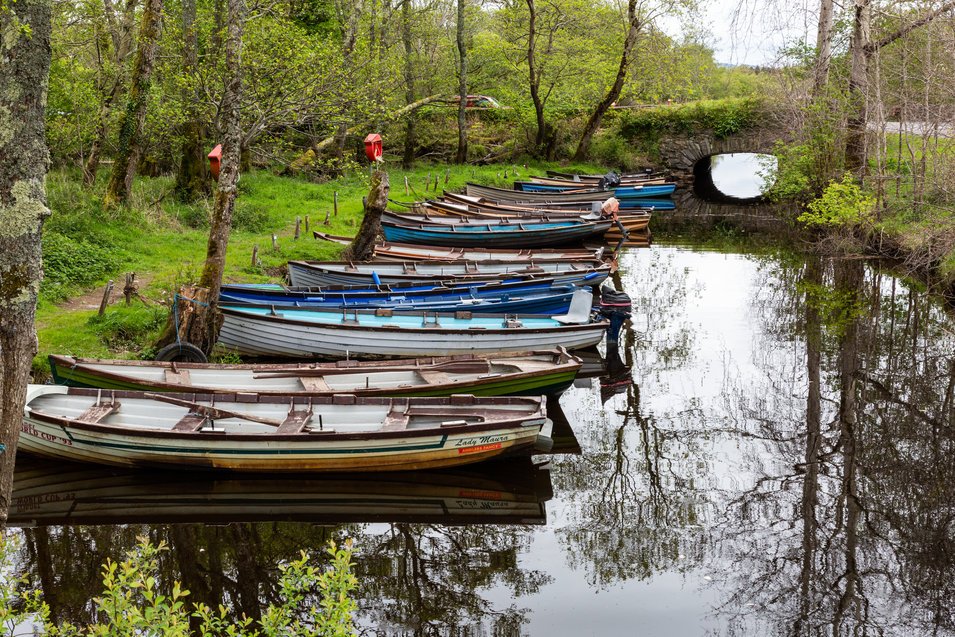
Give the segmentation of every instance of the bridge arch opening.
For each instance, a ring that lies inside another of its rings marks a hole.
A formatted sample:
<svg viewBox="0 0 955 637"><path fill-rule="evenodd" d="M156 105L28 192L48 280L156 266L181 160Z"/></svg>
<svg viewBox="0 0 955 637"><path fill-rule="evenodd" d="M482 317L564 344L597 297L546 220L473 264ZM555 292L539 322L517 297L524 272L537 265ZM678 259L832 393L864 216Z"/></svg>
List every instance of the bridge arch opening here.
<svg viewBox="0 0 955 637"><path fill-rule="evenodd" d="M701 200L717 203L758 203L764 200L765 195L774 183L777 167L777 157L763 153L740 152L707 155L696 162L693 168L694 182L694 192Z"/></svg>

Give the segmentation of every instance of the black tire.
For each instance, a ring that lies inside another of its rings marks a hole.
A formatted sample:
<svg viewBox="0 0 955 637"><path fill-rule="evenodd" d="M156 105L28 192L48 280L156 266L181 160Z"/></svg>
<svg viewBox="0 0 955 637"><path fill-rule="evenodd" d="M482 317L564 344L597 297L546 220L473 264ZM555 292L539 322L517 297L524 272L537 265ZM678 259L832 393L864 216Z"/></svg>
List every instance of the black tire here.
<svg viewBox="0 0 955 637"><path fill-rule="evenodd" d="M172 343L160 349L155 355L154 360L159 361L193 362L202 363L208 362L208 358L201 349L187 342Z"/></svg>

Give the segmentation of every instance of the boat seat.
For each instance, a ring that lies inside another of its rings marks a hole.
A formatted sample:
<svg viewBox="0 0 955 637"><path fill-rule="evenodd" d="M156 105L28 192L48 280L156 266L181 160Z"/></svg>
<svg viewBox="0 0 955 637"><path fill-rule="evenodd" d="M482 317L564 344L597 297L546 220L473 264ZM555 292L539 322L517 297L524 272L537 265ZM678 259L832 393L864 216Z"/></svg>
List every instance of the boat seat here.
<svg viewBox="0 0 955 637"><path fill-rule="evenodd" d="M97 403L93 405L76 418L76 420L88 423L98 423L110 414L114 413L120 408L121 404L117 401L113 401L108 403Z"/></svg>
<svg viewBox="0 0 955 637"><path fill-rule="evenodd" d="M168 368L164 370L164 379L166 383L183 386L187 386L191 385L190 371L186 370L178 370L174 368Z"/></svg>
<svg viewBox="0 0 955 637"><path fill-rule="evenodd" d="M589 322L593 303L593 296L591 291L587 288L582 288L574 291L568 313L563 315L556 315L551 318L563 324L585 324Z"/></svg>
<svg viewBox="0 0 955 637"><path fill-rule="evenodd" d="M429 384L445 384L454 382L453 378L445 372L437 371L416 370L423 380Z"/></svg>
<svg viewBox="0 0 955 637"><path fill-rule="evenodd" d="M319 376L299 376L299 381L305 390L309 392L328 392L332 390L323 377Z"/></svg>
<svg viewBox="0 0 955 637"><path fill-rule="evenodd" d="M384 420L381 431L398 431L406 429L409 423L409 415L405 412L400 412L392 410L388 412Z"/></svg>
<svg viewBox="0 0 955 637"><path fill-rule="evenodd" d="M310 407L309 409L296 411L295 410L289 411L287 416L279 426L275 433L280 435L295 434L301 433L310 421L313 415L313 411Z"/></svg>
<svg viewBox="0 0 955 637"><path fill-rule="evenodd" d="M193 413L189 413L175 424L172 430L176 432L193 432L201 430L201 429L208 420L207 416Z"/></svg>

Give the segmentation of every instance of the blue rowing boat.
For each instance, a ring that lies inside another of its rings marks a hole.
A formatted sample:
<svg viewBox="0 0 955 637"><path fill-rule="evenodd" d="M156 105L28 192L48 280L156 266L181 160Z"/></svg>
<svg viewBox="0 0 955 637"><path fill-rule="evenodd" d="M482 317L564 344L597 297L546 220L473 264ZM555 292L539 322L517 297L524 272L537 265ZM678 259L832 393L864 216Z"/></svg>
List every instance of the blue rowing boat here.
<svg viewBox="0 0 955 637"><path fill-rule="evenodd" d="M477 313L563 314L567 312L576 286L533 280L528 282L500 283L476 282L449 287L423 286L398 286L389 290L361 287L333 289L291 288L275 285L224 285L220 293L220 303L336 309L374 309L419 310L446 312L465 310Z"/></svg>
<svg viewBox="0 0 955 637"><path fill-rule="evenodd" d="M559 185L530 182L514 181L515 190L526 192L572 192L577 193L584 192L603 193L608 196L612 192L617 199L627 199L668 196L675 191L675 184L644 185L635 185L621 186L606 191L602 191L590 188L585 184L575 186L571 185Z"/></svg>
<svg viewBox="0 0 955 637"><path fill-rule="evenodd" d="M564 245L602 236L611 226L612 221L592 221L574 220L547 222L530 222L526 223L512 222L478 223L459 220L455 222L432 223L403 222L392 218L383 218L381 223L385 241L461 247L482 246L529 248Z"/></svg>

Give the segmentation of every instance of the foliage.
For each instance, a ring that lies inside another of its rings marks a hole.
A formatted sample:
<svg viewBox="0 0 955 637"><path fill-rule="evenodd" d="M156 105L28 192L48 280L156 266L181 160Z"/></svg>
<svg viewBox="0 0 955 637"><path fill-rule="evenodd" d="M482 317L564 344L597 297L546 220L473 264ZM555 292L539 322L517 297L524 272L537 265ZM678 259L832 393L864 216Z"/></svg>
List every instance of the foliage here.
<svg viewBox="0 0 955 637"><path fill-rule="evenodd" d="M618 135L643 153L651 155L656 153L660 138L667 134L690 135L710 132L717 138L724 138L759 125L765 119L766 103L760 98L746 97L720 100L703 100L687 104L659 106L628 110L618 116L616 129Z"/></svg>
<svg viewBox="0 0 955 637"><path fill-rule="evenodd" d="M871 222L873 218L874 198L862 190L850 173L846 173L840 182L832 181L820 197L809 202L805 211L796 219L810 227L849 227Z"/></svg>
<svg viewBox="0 0 955 637"><path fill-rule="evenodd" d="M113 350L138 350L154 340L164 325L168 315L167 310L162 307L137 305L111 307L102 315L96 314L89 317L88 322L105 345Z"/></svg>
<svg viewBox="0 0 955 637"><path fill-rule="evenodd" d="M41 294L44 299L54 301L62 299L79 289L96 283L120 266L120 258L108 248L80 239L72 239L54 231L47 231L42 238L44 278L41 284Z"/></svg>
<svg viewBox="0 0 955 637"><path fill-rule="evenodd" d="M299 559L280 565L279 600L263 610L261 620L255 626L251 618L243 617L236 621L228 620L229 610L223 606L213 609L204 604L193 604L191 610L185 602L190 593L175 581L167 593L160 590L158 580L160 555L168 549L163 541L156 545L145 537L140 537L136 546L119 562L108 559L102 569L103 593L94 599L97 622L81 627L65 623L58 625L51 622L49 608L42 600L39 590L27 590L27 580L7 576L15 571L16 535L5 531L0 538L0 637L22 634L24 627L31 625L54 637L187 637L196 634L206 637L225 635L232 637L275 637L291 635L313 637L345 637L357 634L353 622L353 614L358 607L351 596L357 588L357 580L353 573L351 540L340 548L331 540L326 551L332 563L327 570L312 565L310 556L303 550ZM197 619L198 633L191 629L191 619Z"/></svg>

